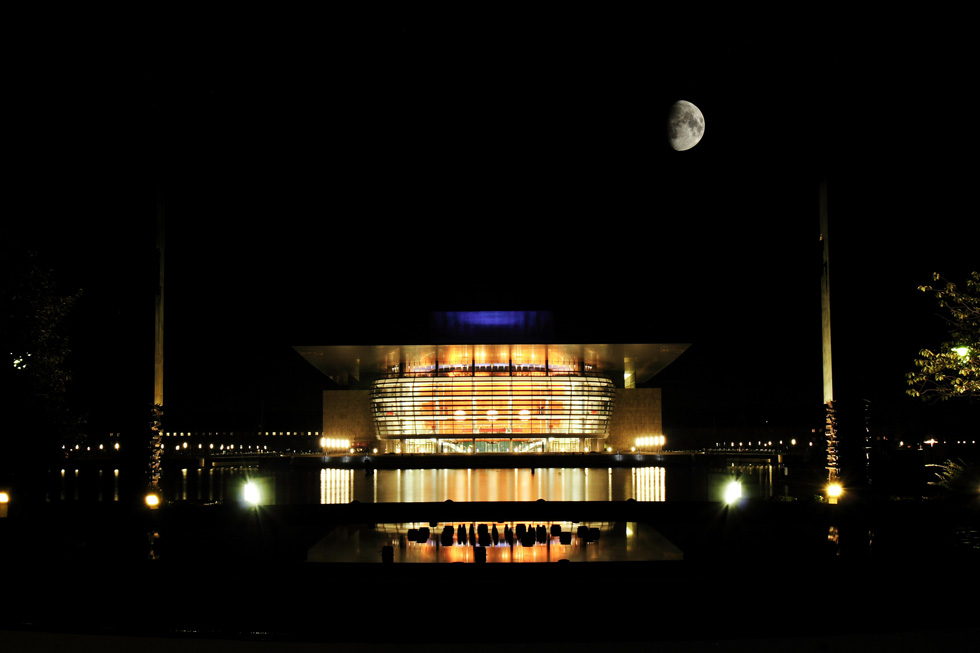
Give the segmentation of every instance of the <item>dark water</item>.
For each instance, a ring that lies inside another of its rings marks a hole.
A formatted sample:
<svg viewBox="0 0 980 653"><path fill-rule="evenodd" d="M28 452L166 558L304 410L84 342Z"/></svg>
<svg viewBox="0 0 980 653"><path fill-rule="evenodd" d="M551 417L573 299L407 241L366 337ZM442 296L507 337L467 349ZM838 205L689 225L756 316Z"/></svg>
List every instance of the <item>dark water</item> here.
<svg viewBox="0 0 980 653"><path fill-rule="evenodd" d="M504 501L623 501L631 498L640 501L722 501L727 485L738 476L744 498L769 498L790 493L787 471L782 465L757 464L721 468L671 467L651 466L628 468L552 468L363 470L330 468L297 469L277 472L257 466L167 468L161 481L164 501L218 503L243 500L246 485L252 483L262 505L365 503ZM54 471L49 501L119 501L120 471L111 467L89 466Z"/></svg>

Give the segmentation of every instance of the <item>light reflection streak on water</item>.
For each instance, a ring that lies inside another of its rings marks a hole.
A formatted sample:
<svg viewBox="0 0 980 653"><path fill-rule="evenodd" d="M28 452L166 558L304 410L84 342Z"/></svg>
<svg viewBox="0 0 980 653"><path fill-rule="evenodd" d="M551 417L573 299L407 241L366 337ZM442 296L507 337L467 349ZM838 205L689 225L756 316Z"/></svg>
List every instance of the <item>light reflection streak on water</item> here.
<svg viewBox="0 0 980 653"><path fill-rule="evenodd" d="M443 498L454 498L454 500L464 500L467 495L466 486L466 478L461 474L457 473L452 475L455 487L452 495L448 495ZM446 470L441 471L448 474Z"/></svg>
<svg viewBox="0 0 980 653"><path fill-rule="evenodd" d="M599 501L624 500L631 497L643 501L665 501L664 483L665 471L661 466L631 470L606 468L605 472L584 468L540 469L520 468L498 469L435 469L373 470L369 485L354 480L350 499L379 502L439 502L449 500L460 502L479 501L533 501L540 499L551 501Z"/></svg>
<svg viewBox="0 0 980 653"><path fill-rule="evenodd" d="M335 469L321 468L320 473L320 504L338 504L351 503L353 492L353 469Z"/></svg>
<svg viewBox="0 0 980 653"><path fill-rule="evenodd" d="M638 501L667 501L665 486L666 469L661 467L613 468L500 468L365 470L328 467L300 472L311 475L308 494L291 496L290 501L298 503L347 503L353 500L378 503L402 502L481 501L621 501L632 498ZM276 476L254 466L201 468L191 475L186 468L177 468L163 475L165 497L171 500L193 500L213 502L238 501L241 484L247 476L265 478L274 488ZM119 469L113 469L113 488L110 496L107 480L104 495L96 485L100 470L56 469L50 494L53 499L98 501L119 500ZM699 490L712 500L721 495L720 487L735 474L741 474L753 499L770 497L779 473L772 466L746 465L712 470L702 486L690 494L697 500ZM673 491L672 501L689 499L682 489Z"/></svg>
<svg viewBox="0 0 980 653"><path fill-rule="evenodd" d="M709 491L710 497L715 500L723 495L725 485L736 477L741 479L743 487L743 496L750 498L757 498L768 499L772 497L774 489L773 480L773 465L767 464L753 464L737 465L733 464L722 470L717 470L712 479L713 483Z"/></svg>
<svg viewBox="0 0 980 653"><path fill-rule="evenodd" d="M661 467L641 467L632 469L633 491L632 497L638 501L666 501L665 486L665 468Z"/></svg>
<svg viewBox="0 0 980 653"><path fill-rule="evenodd" d="M300 474L305 480L294 485L305 489L285 500L295 503L381 502L502 501L620 501L632 498L638 501L668 501L665 486L666 470L662 467L611 468L540 468L518 467L498 468L369 470L323 468L346 478L344 491L333 489L339 481L315 467L290 472L290 476ZM163 475L161 489L168 500L193 500L211 502L237 501L245 478L265 478L272 488L285 480L279 472L264 471L257 465L247 466L212 466L189 475L186 468L168 468ZM735 476L742 477L744 495L752 499L769 499L776 492L776 480L787 496L793 489L785 478L784 467L754 464L730 465L704 470L704 475L689 483L673 483L670 501L697 500L721 501L725 485ZM120 470L110 465L103 469L52 468L48 496L53 501L120 501ZM108 487L108 473L112 471L112 493Z"/></svg>
<svg viewBox="0 0 980 653"><path fill-rule="evenodd" d="M464 544L454 535L452 544L439 544L439 534L445 526L456 533L461 525L465 531L467 526L473 527L473 523L461 522L437 523L430 531L430 538L422 543L406 538L406 534L427 524L420 523L380 524L375 526L377 531L388 534L387 543L396 548L396 559L402 562L427 563L435 562L446 563L462 562L471 563L475 561L478 553L484 553L486 563L532 562L537 563L555 562L565 559L583 561L596 560L606 560L616 552L609 549L612 524L601 522L587 522L583 524L567 522L546 522L541 524L549 534L544 542L537 540L530 546L524 546L516 536L512 545L504 541L507 528L515 530L518 524L510 522L481 523L486 526L493 526L499 531L498 543L475 546L472 539ZM574 534L579 524L588 528L597 528L606 534L598 542L587 544ZM628 552L637 550L635 539L635 524L628 524L626 533L627 539L626 548ZM556 524L560 527L560 531L572 533L569 545L560 544L560 537L552 533L551 527ZM524 522L528 528L535 528L535 524Z"/></svg>

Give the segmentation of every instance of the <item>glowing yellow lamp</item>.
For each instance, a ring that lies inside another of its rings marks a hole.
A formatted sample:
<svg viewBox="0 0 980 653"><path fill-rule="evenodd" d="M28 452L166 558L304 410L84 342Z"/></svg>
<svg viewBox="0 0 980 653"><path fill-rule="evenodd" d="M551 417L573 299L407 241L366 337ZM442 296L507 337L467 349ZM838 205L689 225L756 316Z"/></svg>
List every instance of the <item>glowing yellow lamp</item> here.
<svg viewBox="0 0 980 653"><path fill-rule="evenodd" d="M828 484L826 490L829 501L829 503L836 504L838 499L842 495L843 489L839 482L834 481Z"/></svg>

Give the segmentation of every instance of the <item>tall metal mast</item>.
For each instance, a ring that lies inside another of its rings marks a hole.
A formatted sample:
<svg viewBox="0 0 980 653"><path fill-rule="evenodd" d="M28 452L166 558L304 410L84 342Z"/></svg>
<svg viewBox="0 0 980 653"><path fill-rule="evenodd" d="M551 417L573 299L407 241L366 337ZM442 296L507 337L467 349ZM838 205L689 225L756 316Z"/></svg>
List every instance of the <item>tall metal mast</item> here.
<svg viewBox="0 0 980 653"><path fill-rule="evenodd" d="M822 308L821 312L822 322L823 382L823 399L826 417L825 432L827 440L827 468L829 481L836 481L840 474L839 444L837 434L837 418L834 397L831 340L830 302L829 252L827 181L822 179L819 189L819 207L820 237L822 245L822 263L821 286Z"/></svg>
<svg viewBox="0 0 980 653"><path fill-rule="evenodd" d="M156 247L158 274L155 297L154 356L154 396L153 401L150 452L150 483L152 492L159 494L159 485L161 473L160 464L162 449L163 426L162 422L164 401L163 384L164 350L164 278L165 238L164 209L162 192L158 188L156 218Z"/></svg>

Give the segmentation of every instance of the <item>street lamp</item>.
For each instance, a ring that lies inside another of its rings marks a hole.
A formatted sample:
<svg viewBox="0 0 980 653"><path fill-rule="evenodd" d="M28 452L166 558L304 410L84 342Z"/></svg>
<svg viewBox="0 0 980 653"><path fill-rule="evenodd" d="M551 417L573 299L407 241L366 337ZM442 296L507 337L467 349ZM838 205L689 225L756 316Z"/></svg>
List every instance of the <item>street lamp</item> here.
<svg viewBox="0 0 980 653"><path fill-rule="evenodd" d="M828 501L831 504L837 504L843 492L842 485L836 481L832 481L827 485L826 490Z"/></svg>
<svg viewBox="0 0 980 653"><path fill-rule="evenodd" d="M160 497L158 492L154 491L149 491L145 496L145 502L147 506L151 509L157 509L160 504Z"/></svg>
<svg viewBox="0 0 980 653"><path fill-rule="evenodd" d="M726 504L731 504L737 502L742 496L742 489L741 484L738 480L733 480L725 487L724 500Z"/></svg>
<svg viewBox="0 0 980 653"><path fill-rule="evenodd" d="M255 483L249 482L245 484L243 491L243 499L254 506L259 504L260 500L260 495L258 487Z"/></svg>

